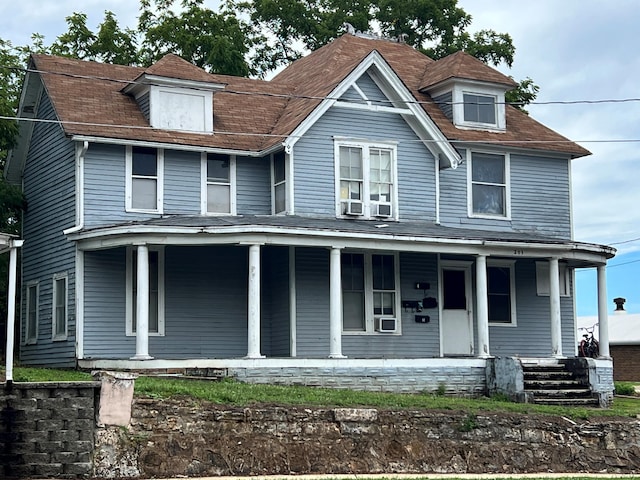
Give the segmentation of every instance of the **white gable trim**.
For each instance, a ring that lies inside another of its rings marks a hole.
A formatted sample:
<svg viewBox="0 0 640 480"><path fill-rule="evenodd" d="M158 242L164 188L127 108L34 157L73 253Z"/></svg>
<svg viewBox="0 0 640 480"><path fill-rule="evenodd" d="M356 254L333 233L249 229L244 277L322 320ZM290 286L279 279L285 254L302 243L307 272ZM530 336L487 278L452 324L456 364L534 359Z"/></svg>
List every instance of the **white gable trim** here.
<svg viewBox="0 0 640 480"><path fill-rule="evenodd" d="M419 104L394 71L377 51L372 51L320 104L289 136L284 143L287 150L291 149L295 144L331 107L339 103L339 98L351 87L356 85L356 81L369 70L372 79L391 101L399 104L392 110L403 115L403 117L437 159L438 152L444 160L449 160L445 165L455 169L462 161L458 153Z"/></svg>

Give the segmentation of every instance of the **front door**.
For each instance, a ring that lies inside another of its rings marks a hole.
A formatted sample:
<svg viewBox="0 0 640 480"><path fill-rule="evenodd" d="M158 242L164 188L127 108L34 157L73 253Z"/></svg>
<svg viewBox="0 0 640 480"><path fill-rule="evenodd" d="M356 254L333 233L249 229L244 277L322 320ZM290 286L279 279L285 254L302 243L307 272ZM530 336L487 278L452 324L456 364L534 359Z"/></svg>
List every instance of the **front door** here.
<svg viewBox="0 0 640 480"><path fill-rule="evenodd" d="M442 307L441 312L441 339L443 355L473 355L474 351L473 328L471 305L470 265L461 266L443 266L441 270Z"/></svg>

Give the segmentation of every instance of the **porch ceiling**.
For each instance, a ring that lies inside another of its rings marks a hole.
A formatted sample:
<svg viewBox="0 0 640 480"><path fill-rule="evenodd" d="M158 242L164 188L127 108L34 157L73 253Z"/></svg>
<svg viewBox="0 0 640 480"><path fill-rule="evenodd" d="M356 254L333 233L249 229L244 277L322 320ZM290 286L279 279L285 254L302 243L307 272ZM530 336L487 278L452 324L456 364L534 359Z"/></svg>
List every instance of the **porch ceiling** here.
<svg viewBox="0 0 640 480"><path fill-rule="evenodd" d="M587 267L602 264L615 255L615 249L607 246L578 242L524 232L508 232L448 227L428 222L413 221L399 222L367 220L318 218L297 216L188 216L176 215L136 222L66 232L70 239L79 242L79 247L88 250L129 245L141 243L181 245L247 244L252 243L279 245L354 248L460 254L479 254L508 257L557 257L569 261L572 266Z"/></svg>

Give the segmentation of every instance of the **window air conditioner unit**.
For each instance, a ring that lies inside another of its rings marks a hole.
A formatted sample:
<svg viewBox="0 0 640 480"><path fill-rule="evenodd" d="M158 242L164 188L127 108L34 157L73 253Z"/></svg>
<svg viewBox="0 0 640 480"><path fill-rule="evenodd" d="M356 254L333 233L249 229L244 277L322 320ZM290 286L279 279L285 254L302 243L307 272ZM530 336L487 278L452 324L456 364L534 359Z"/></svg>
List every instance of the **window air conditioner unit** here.
<svg viewBox="0 0 640 480"><path fill-rule="evenodd" d="M345 213L346 215L359 216L363 214L363 206L362 202L356 201L350 201L346 203L346 208Z"/></svg>
<svg viewBox="0 0 640 480"><path fill-rule="evenodd" d="M395 333L397 330L397 318L382 317L377 319L376 331L383 333Z"/></svg>
<svg viewBox="0 0 640 480"><path fill-rule="evenodd" d="M374 204L372 205L373 209L373 216L380 217L390 217L391 215L391 205L389 204L383 204L377 203L379 204Z"/></svg>

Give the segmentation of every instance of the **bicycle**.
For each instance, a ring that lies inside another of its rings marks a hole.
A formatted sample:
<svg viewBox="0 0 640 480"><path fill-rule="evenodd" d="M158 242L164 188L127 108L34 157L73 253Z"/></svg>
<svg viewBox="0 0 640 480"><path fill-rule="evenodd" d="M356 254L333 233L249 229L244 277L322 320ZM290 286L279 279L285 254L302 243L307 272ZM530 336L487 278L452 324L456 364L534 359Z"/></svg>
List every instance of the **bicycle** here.
<svg viewBox="0 0 640 480"><path fill-rule="evenodd" d="M578 349L578 355L581 357L586 357L595 358L599 357L599 345L598 341L594 336L594 330L598 323L595 323L592 327L588 327L580 328L580 330L586 330L587 333L583 334L583 339L579 342Z"/></svg>

